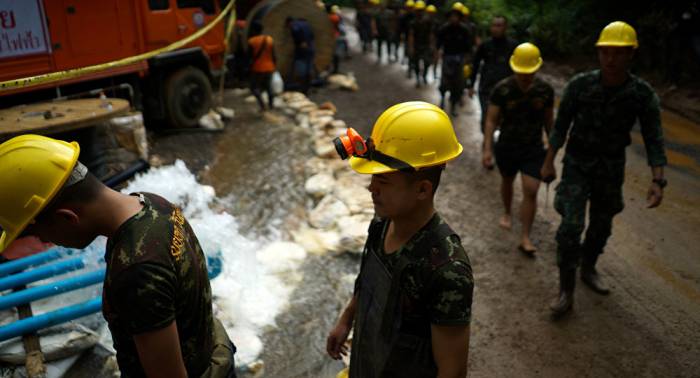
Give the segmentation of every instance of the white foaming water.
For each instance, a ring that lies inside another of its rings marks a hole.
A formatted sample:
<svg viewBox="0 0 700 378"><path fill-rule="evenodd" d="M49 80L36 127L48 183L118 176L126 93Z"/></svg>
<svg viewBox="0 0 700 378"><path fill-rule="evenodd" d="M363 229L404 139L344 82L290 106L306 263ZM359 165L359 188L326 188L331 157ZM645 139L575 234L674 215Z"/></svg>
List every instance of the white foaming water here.
<svg viewBox="0 0 700 378"><path fill-rule="evenodd" d="M177 160L174 165L157 168L137 176L123 191L124 193L147 192L159 195L182 208L185 216L193 228L205 253L210 256L221 255L223 266L222 273L211 281L214 298L215 315L223 322L238 349L236 356L237 364L246 365L256 360L263 347L261 337L266 327L274 326L275 318L285 307L294 285L298 279L289 278L287 273L294 272L307 253L291 244L252 239L239 234L239 226L235 218L229 213L212 211L211 207L217 198L212 186L201 185L187 168L184 162Z"/></svg>

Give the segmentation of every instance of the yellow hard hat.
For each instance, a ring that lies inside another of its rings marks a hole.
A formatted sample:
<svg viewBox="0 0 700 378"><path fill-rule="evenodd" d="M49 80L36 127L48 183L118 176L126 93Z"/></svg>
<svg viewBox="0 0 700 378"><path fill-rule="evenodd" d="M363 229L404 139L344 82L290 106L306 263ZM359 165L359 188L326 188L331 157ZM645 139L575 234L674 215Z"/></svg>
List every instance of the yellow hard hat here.
<svg viewBox="0 0 700 378"><path fill-rule="evenodd" d="M510 66L513 71L517 73L527 74L531 74L537 71L543 63L543 61L541 57L539 48L531 43L522 43L516 47L510 58Z"/></svg>
<svg viewBox="0 0 700 378"><path fill-rule="evenodd" d="M380 0L369 0L369 3L373 5L378 5L380 4Z"/></svg>
<svg viewBox="0 0 700 378"><path fill-rule="evenodd" d="M336 378L348 378L349 376L349 369L347 368L345 368L339 372L336 376Z"/></svg>
<svg viewBox="0 0 700 378"><path fill-rule="evenodd" d="M602 46L623 47L630 46L636 49L638 46L638 42L636 32L634 28L628 24L622 21L616 21L607 25L601 32L598 40L595 46Z"/></svg>
<svg viewBox="0 0 700 378"><path fill-rule="evenodd" d="M431 4L426 7L426 12L431 13L437 13L437 8L433 5Z"/></svg>
<svg viewBox="0 0 700 378"><path fill-rule="evenodd" d="M463 76L465 79L470 77L472 73L472 69L471 65L467 64L463 66Z"/></svg>
<svg viewBox="0 0 700 378"><path fill-rule="evenodd" d="M77 162L80 151L79 145L75 142L70 143L36 135L23 135L11 139L0 145L0 203L0 227L2 231L0 238L0 252L4 251L24 230L56 195L68 180Z"/></svg>
<svg viewBox="0 0 700 378"><path fill-rule="evenodd" d="M330 9L331 13L336 14L338 14L340 11L340 9L338 5L332 5Z"/></svg>
<svg viewBox="0 0 700 378"><path fill-rule="evenodd" d="M464 7L464 5L460 2L455 2L452 6L451 10L454 11L458 11L461 13Z"/></svg>
<svg viewBox="0 0 700 378"><path fill-rule="evenodd" d="M470 13L470 9L466 6L464 4L461 8L461 12L462 12L464 16L468 16Z"/></svg>
<svg viewBox="0 0 700 378"><path fill-rule="evenodd" d="M415 4L416 3L412 0L407 0L405 3L405 7L410 9L414 8Z"/></svg>
<svg viewBox="0 0 700 378"><path fill-rule="evenodd" d="M417 10L425 10L426 6L426 4L424 1L420 0L419 0L415 2L414 9Z"/></svg>
<svg viewBox="0 0 700 378"><path fill-rule="evenodd" d="M462 153L463 148L457 139L451 121L445 112L435 105L420 101L414 101L397 104L391 107L382 113L375 123L371 135L371 139L374 144L374 149L382 154L401 161L416 169L440 165L456 158ZM374 160L354 156L350 158L350 166L357 172L363 174L381 174L399 170Z"/></svg>

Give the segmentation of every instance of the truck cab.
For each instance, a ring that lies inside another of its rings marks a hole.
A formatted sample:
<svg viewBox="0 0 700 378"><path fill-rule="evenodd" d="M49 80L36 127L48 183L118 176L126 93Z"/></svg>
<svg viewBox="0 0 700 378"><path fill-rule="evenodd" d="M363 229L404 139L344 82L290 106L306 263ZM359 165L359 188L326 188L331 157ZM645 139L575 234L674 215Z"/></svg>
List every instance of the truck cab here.
<svg viewBox="0 0 700 378"><path fill-rule="evenodd" d="M0 3L0 81L5 81L110 62L159 49L193 34L216 18L229 1L213 0L35 0ZM141 61L118 67L106 67L98 72L36 86L18 86L0 92L2 106L9 106L64 96L127 85L131 88L133 106L142 110L152 124L165 122L174 127L193 127L211 105L212 90L211 80L220 74L224 65L224 22L220 22L206 34L183 48L158 55L146 61Z"/></svg>

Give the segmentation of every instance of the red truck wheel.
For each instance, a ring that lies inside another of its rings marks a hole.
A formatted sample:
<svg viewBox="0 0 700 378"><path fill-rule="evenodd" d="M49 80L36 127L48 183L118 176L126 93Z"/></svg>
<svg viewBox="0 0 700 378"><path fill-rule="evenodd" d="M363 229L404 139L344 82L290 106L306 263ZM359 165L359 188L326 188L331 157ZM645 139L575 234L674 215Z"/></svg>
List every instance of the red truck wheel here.
<svg viewBox="0 0 700 378"><path fill-rule="evenodd" d="M185 128L197 126L200 118L210 110L212 102L212 89L208 77L200 70L194 67L189 66L178 70L170 74L167 78L165 82L164 102L168 120L171 126L177 128Z"/></svg>

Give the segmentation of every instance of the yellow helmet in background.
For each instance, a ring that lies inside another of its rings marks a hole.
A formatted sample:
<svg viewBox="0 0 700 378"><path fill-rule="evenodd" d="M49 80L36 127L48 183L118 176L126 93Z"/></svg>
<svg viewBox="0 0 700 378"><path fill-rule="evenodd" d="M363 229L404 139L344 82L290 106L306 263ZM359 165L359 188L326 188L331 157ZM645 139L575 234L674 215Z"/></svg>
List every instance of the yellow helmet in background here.
<svg viewBox="0 0 700 378"><path fill-rule="evenodd" d="M534 73L540 68L543 63L539 48L531 43L522 43L516 47L510 58L510 67L515 73L530 74Z"/></svg>
<svg viewBox="0 0 700 378"><path fill-rule="evenodd" d="M467 64L463 66L463 77L466 79L471 77L472 72L472 68L470 64Z"/></svg>
<svg viewBox="0 0 700 378"><path fill-rule="evenodd" d="M622 21L616 21L607 25L601 32L598 40L595 46L630 47L637 48L638 46L637 34L634 28L628 24Z"/></svg>
<svg viewBox="0 0 700 378"><path fill-rule="evenodd" d="M0 145L0 227L2 231L0 238L0 252L4 251L24 230L39 214L61 189L69 178L77 162L80 151L79 145L75 142L70 143L36 135L23 135L10 139Z"/></svg>
<svg viewBox="0 0 700 378"><path fill-rule="evenodd" d="M382 113L375 123L372 131L371 138L375 150L407 164L416 169L440 165L456 158L462 153L463 147L458 141L451 121L446 113L438 107L432 104L420 101L413 101L398 104L391 107ZM351 167L357 172L363 174L379 174L393 172L398 170L377 161L354 156L350 160Z"/></svg>
<svg viewBox="0 0 700 378"><path fill-rule="evenodd" d="M437 13L437 8L433 5L431 4L426 7L426 12L433 14Z"/></svg>
<svg viewBox="0 0 700 378"><path fill-rule="evenodd" d="M340 13L340 7L337 5L332 5L330 9L331 13L336 14Z"/></svg>
<svg viewBox="0 0 700 378"><path fill-rule="evenodd" d="M426 4L424 1L420 0L419 0L415 2L414 9L417 10L425 10L426 8Z"/></svg>
<svg viewBox="0 0 700 378"><path fill-rule="evenodd" d="M413 9L415 6L415 2L412 0L407 0L405 3L405 7L411 9Z"/></svg>
<svg viewBox="0 0 700 378"><path fill-rule="evenodd" d="M374 5L380 5L380 0L369 0L369 4Z"/></svg>
<svg viewBox="0 0 700 378"><path fill-rule="evenodd" d="M461 2L455 2L452 6L451 10L454 11L458 11L461 13L464 6Z"/></svg>

